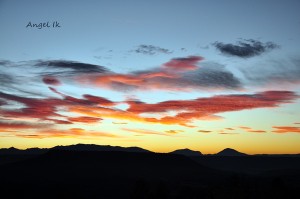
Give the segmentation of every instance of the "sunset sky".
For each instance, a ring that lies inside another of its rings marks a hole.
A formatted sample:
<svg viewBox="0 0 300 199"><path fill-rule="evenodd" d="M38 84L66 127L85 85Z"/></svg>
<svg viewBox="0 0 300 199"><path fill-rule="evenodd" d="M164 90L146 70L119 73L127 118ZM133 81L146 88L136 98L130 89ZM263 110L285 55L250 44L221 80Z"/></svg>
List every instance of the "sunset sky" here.
<svg viewBox="0 0 300 199"><path fill-rule="evenodd" d="M23 149L34 147L48 147L81 143L88 143L104 145L136 146L157 152L168 152L182 147L200 151L205 154L215 153L225 148L232 148L248 154L275 153L300 153L300 0L256 0L252 1L230 0L226 1L218 0L160 0L144 1L134 0L66 1L0 0L0 148L14 147ZM29 22L33 24L48 23L50 27L29 27ZM59 23L59 27L53 27L53 22Z"/></svg>

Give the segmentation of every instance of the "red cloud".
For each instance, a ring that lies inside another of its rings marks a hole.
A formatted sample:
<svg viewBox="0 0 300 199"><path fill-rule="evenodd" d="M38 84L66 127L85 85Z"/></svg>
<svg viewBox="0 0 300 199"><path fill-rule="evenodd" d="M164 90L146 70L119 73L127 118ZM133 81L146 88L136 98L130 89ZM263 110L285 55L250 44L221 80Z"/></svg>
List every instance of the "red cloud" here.
<svg viewBox="0 0 300 199"><path fill-rule="evenodd" d="M0 110L2 117L25 118L34 118L47 121L52 121L58 124L71 124L68 122L77 122L92 123L100 120L94 118L107 118L137 122L158 123L171 125L175 124L190 127L196 127L190 124L195 120L206 120L209 118L217 118L216 114L231 111L237 111L256 108L276 107L282 104L291 103L299 97L294 92L286 91L270 91L249 95L222 95L205 98L200 98L192 100L173 100L161 102L154 104L150 104L138 101L113 102L105 98L89 95L83 95L83 99L73 97L63 94L52 88L49 89L63 97L63 99L49 98L44 99L20 97L8 94L0 93L0 98L17 102L22 103L25 107L18 110ZM69 120L67 116L61 115L60 110L82 114L85 117L71 118ZM130 107L125 111L116 109L111 106L119 103L127 103ZM141 116L145 113L161 113L165 116L158 118ZM51 119L55 117L68 119L68 121L57 119ZM178 113L174 116L172 113Z"/></svg>
<svg viewBox="0 0 300 199"><path fill-rule="evenodd" d="M190 56L192 57L179 58L173 59L160 67L151 70L137 71L132 73L126 74L114 73L88 74L80 76L76 80L82 83L104 88L122 91L135 90L161 90L184 91L203 89L217 90L224 89L230 89L239 90L241 85L240 82L231 72L224 70L216 70L212 68L201 68L196 65L199 61L203 60L203 58L198 56Z"/></svg>
<svg viewBox="0 0 300 199"><path fill-rule="evenodd" d="M117 104L117 103L111 101L105 98L91 95L89 95L85 94L87 95L83 95L84 98L90 102L94 103L95 104L106 106L113 106Z"/></svg>
<svg viewBox="0 0 300 199"><path fill-rule="evenodd" d="M16 109L15 110L11 109L4 109L0 110L1 115L6 118L13 118L16 120L24 118L29 118L55 122L57 124L72 124L72 122L64 120L56 119L52 119L53 117L66 118L66 116L60 114L58 110L64 109L66 110L77 106L94 107L99 105L111 105L116 104L104 98L90 95L84 95L85 99L80 99L76 98L63 94L59 92L55 89L50 87L53 92L58 94L63 97L63 99L51 98L39 99L41 98L28 98L4 93L0 92L0 98L11 101L17 102L25 106L24 108ZM85 118L72 119L79 122L79 120L87 122L95 122L96 120L97 119Z"/></svg>
<svg viewBox="0 0 300 199"><path fill-rule="evenodd" d="M109 118L133 121L138 122L143 122L167 124L176 124L189 127L195 127L189 124L192 120L214 118L216 114L231 111L237 111L256 108L276 107L282 104L291 102L298 97L295 93L287 91L269 91L250 95L238 95L216 96L208 98L200 98L193 100L178 100L166 101L154 104L149 104L139 101L126 101L130 107L125 111L118 110L100 107L88 107L82 106L72 107L70 111L95 117ZM146 113L162 113L165 115L172 111L179 112L174 116L165 116L160 118L148 117L142 117L141 114Z"/></svg>
<svg viewBox="0 0 300 199"><path fill-rule="evenodd" d="M204 60L203 59L202 57L196 56L189 56L191 57L183 58L177 58L173 59L170 61L164 64L165 67L169 69L177 70L182 71L190 70L194 70L198 68L196 64L200 61Z"/></svg>
<svg viewBox="0 0 300 199"><path fill-rule="evenodd" d="M204 117L213 116L214 114L226 112L231 111L237 111L249 109L259 108L276 107L282 104L286 103L290 103L298 97L294 92L286 91L269 91L250 95L240 95L216 96L208 98L200 98L193 100L178 100L166 101L155 104L147 104L142 102L136 101L129 101L128 103L130 106L128 110L129 112L138 114L145 113L165 113L171 111L184 111L186 112L179 113L175 116L170 116L164 117L160 119L152 118L147 119L147 121L156 122L160 122L172 124L176 123L181 125L185 125L192 120L196 119L200 119Z"/></svg>
<svg viewBox="0 0 300 199"><path fill-rule="evenodd" d="M216 96L208 98L200 98L193 100L178 100L166 101L155 104L148 104L140 102L128 102L130 106L128 111L136 113L147 113L164 112L178 110L183 110L197 112L200 116L204 116L210 114L231 111L237 111L241 110L257 108L276 107L284 103L290 103L298 97L294 92L288 91L269 91L250 95L224 95Z"/></svg>
<svg viewBox="0 0 300 199"><path fill-rule="evenodd" d="M273 128L277 129L272 131L272 132L279 133L300 133L300 127L284 126L274 126L271 128Z"/></svg>
<svg viewBox="0 0 300 199"><path fill-rule="evenodd" d="M40 125L36 124L29 123L23 122L13 122L5 121L7 122L0 121L0 128L1 130L8 129L31 129L44 127L47 125L38 124Z"/></svg>

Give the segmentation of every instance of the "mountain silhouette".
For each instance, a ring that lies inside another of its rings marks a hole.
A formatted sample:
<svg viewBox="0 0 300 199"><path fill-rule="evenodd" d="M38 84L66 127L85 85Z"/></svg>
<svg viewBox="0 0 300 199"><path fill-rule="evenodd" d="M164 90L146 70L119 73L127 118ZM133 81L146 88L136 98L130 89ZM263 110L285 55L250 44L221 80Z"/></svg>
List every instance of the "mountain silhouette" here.
<svg viewBox="0 0 300 199"><path fill-rule="evenodd" d="M187 149L180 149L170 152L170 154L176 154L188 156L202 156L203 154L199 151L195 151L185 148Z"/></svg>
<svg viewBox="0 0 300 199"><path fill-rule="evenodd" d="M30 148L23 150L12 147L8 148L0 149L0 155L34 155L43 154L51 150L57 150L78 151L114 151L135 152L149 152L151 151L142 148L136 147L125 147L115 146L105 145L85 144L75 144L77 145L61 146L57 146L50 148Z"/></svg>
<svg viewBox="0 0 300 199"><path fill-rule="evenodd" d="M151 151L142 148L136 147L126 147L116 146L104 145L86 144L75 144L77 145L61 146L57 146L50 149L53 150L59 150L78 151L115 151L132 152L149 152Z"/></svg>
<svg viewBox="0 0 300 199"><path fill-rule="evenodd" d="M226 198L294 198L291 196L300 194L300 158L296 156L283 157L279 156L263 156L247 155L232 149L226 149L218 153L219 155L203 155L199 152L186 149L177 150L170 153L156 153L136 147L119 147L80 144L68 146L59 146L48 149L41 149L35 148L24 150L19 150L14 148L0 149L0 188L1 198L41 198L45 199L56 198L89 199L87 198L124 199L170 199L209 198L221 199Z"/></svg>
<svg viewBox="0 0 300 199"><path fill-rule="evenodd" d="M245 156L248 154L242 153L234 149L228 148L225 149L215 154L217 156Z"/></svg>
<svg viewBox="0 0 300 199"><path fill-rule="evenodd" d="M165 183L169 186L178 186L182 182L192 182L203 186L212 183L213 179L223 179L223 173L203 166L187 157L182 155L172 154L149 153L114 151L81 151L59 150L51 150L43 154L20 161L8 164L0 165L0 174L1 178L0 185L1 195L7 196L6 198L17 198L18 192L11 190L14 189L21 190L22 194L32 196L29 198L38 198L43 194L48 193L42 198L128 198L132 191L139 188L141 182L148 182L154 185L148 185L154 189L161 183ZM14 197L7 197L12 195Z"/></svg>

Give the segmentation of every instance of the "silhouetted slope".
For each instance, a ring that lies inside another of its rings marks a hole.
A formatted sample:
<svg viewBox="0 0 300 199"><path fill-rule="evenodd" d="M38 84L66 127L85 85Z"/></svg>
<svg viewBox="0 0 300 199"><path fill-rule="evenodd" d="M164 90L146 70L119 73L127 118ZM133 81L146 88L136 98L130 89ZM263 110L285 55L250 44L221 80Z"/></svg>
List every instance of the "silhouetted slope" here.
<svg viewBox="0 0 300 199"><path fill-rule="evenodd" d="M214 155L219 156L246 156L247 154L239 152L235 150L230 148L227 148L221 151Z"/></svg>
<svg viewBox="0 0 300 199"><path fill-rule="evenodd" d="M133 189L135 182L140 179L156 185L159 182L165 182L171 186L186 182L207 185L214 179L218 179L222 178L222 174L208 168L204 167L187 157L181 155L171 154L141 153L112 151L81 151L51 150L45 154L26 160L0 166L0 173L1 179L0 186L5 194L18 194L10 191L12 187L24 190L25 194L34 194L33 198L37 198L46 191L48 195L43 198L59 198L52 186L58 187L59 193L64 190L72 191L72 196L80 196L80 198L120 198L128 198L131 190ZM26 191L21 188L26 187ZM62 191L60 187L64 187Z"/></svg>
<svg viewBox="0 0 300 199"><path fill-rule="evenodd" d="M200 164L208 167L217 169L240 173L255 174L261 174L265 172L271 171L288 170L293 170L300 169L300 158L296 156L287 157L275 156L202 156L200 157L192 157L192 159L196 161Z"/></svg>
<svg viewBox="0 0 300 199"><path fill-rule="evenodd" d="M188 149L180 149L176 150L172 152L169 153L172 154L176 154L188 156L202 156L203 154L199 151L195 151Z"/></svg>

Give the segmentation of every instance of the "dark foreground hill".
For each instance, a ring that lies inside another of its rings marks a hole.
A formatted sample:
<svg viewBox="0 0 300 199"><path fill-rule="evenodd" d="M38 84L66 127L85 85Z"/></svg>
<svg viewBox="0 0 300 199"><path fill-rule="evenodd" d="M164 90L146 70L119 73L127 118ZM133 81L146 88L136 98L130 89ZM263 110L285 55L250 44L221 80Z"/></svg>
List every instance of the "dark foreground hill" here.
<svg viewBox="0 0 300 199"><path fill-rule="evenodd" d="M18 198L20 193L31 198L40 198L41 194L45 198L132 198L136 195L145 195L144 191L148 187L156 193L156 189L160 189L164 192L165 186L178 186L182 183L191 183L200 186L205 186L212 183L212 178L224 178L222 173L216 171L203 166L185 156L170 154L142 153L133 152L107 151L76 151L52 150L47 153L14 163L5 164L0 167L0 171L1 181L0 185L1 189L1 194L6 196L6 198Z"/></svg>
<svg viewBox="0 0 300 199"><path fill-rule="evenodd" d="M251 199L270 198L292 198L296 194L300 195L300 173L296 166L288 170L283 167L279 167L275 170L266 170L260 173L252 174L221 169L223 164L232 158L240 158L242 157L212 156L197 156L190 158L184 155L131 152L119 151L89 151L51 150L43 154L31 156L26 159L0 165L0 188L1 198L41 198L45 199L52 198L71 198L136 199L205 199L247 198ZM260 165L260 159L248 159L248 165L252 161L258 161L255 165ZM219 158L214 164L209 158ZM266 164L270 159L263 159L261 163ZM292 159L285 159L288 165ZM252 158L248 155L242 158ZM294 166L298 159L294 159Z"/></svg>

